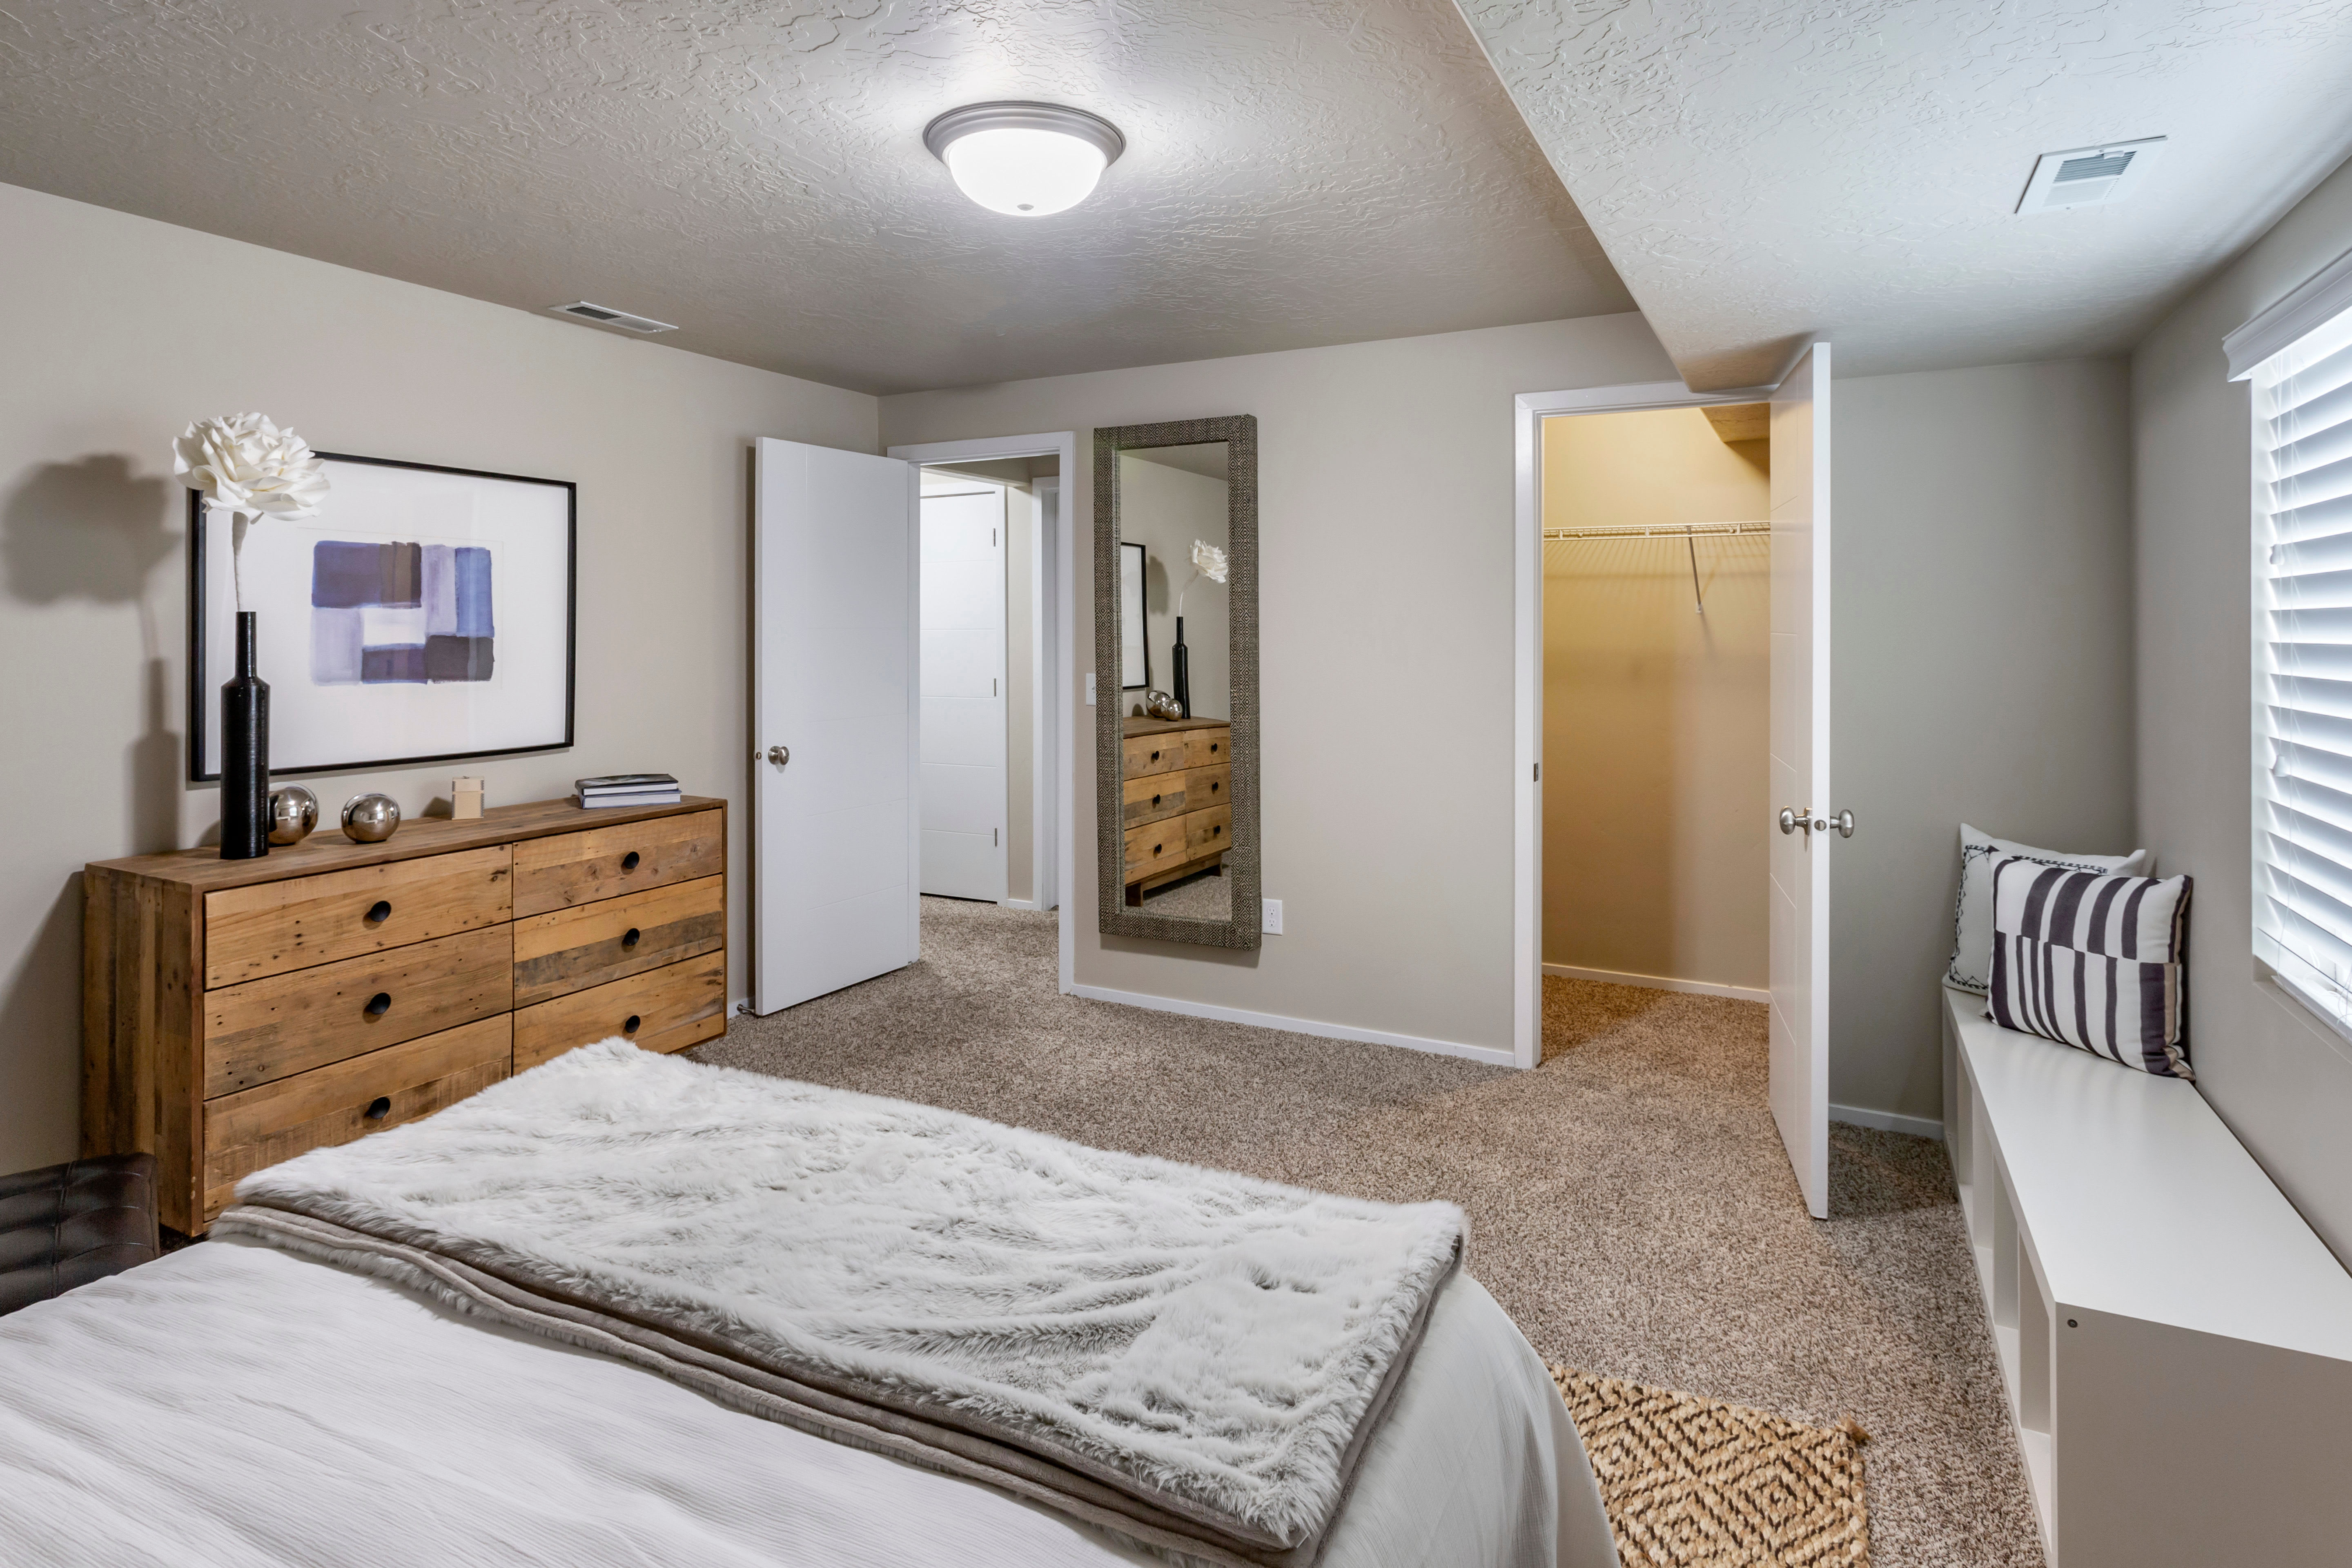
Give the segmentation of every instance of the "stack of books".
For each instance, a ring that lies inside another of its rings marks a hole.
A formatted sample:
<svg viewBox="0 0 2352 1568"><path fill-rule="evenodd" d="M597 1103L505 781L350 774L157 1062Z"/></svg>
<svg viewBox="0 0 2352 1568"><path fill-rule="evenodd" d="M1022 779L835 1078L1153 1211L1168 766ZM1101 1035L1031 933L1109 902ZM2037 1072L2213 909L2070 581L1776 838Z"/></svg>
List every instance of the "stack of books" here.
<svg viewBox="0 0 2352 1568"><path fill-rule="evenodd" d="M575 781L576 801L583 808L639 806L677 804L683 799L678 781L667 773L638 773L584 778Z"/></svg>

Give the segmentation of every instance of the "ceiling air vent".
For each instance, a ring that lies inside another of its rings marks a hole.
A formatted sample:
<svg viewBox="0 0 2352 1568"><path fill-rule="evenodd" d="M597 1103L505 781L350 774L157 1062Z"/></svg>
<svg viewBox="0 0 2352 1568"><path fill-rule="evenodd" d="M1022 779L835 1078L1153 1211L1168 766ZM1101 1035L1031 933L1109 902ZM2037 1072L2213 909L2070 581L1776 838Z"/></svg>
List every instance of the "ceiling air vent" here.
<svg viewBox="0 0 2352 1568"><path fill-rule="evenodd" d="M2168 139L2156 138L2044 153L2041 155L2015 211L2021 215L2112 203L2129 195L2152 164Z"/></svg>
<svg viewBox="0 0 2352 1568"><path fill-rule="evenodd" d="M550 308L553 313L563 314L599 324L620 328L644 334L651 334L678 330L676 325L583 301Z"/></svg>

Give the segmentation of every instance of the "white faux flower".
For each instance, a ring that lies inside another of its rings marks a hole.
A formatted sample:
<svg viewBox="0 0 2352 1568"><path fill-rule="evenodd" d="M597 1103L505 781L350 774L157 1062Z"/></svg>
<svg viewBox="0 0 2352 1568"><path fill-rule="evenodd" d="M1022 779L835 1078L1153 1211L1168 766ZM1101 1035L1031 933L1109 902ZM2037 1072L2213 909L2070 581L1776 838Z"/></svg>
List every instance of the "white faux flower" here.
<svg viewBox="0 0 2352 1568"><path fill-rule="evenodd" d="M242 516L297 519L315 516L329 488L322 463L301 437L256 412L201 420L191 424L173 447L173 473L220 509Z"/></svg>
<svg viewBox="0 0 2352 1568"><path fill-rule="evenodd" d="M1192 563L1199 574L1221 584L1228 580L1228 559L1224 551L1197 539L1192 552Z"/></svg>

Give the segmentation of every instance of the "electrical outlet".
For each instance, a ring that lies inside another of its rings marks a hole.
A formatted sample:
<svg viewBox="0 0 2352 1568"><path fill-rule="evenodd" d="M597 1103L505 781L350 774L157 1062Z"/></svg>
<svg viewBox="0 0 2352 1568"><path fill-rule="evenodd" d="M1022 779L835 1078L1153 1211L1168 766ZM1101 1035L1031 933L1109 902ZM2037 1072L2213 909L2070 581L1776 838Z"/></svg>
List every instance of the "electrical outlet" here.
<svg viewBox="0 0 2352 1568"><path fill-rule="evenodd" d="M1282 900L1265 899L1263 902L1262 931L1266 934L1282 934L1284 930Z"/></svg>
<svg viewBox="0 0 2352 1568"><path fill-rule="evenodd" d="M1089 672L1085 678L1085 700L1087 705L1096 705L1096 676Z"/></svg>

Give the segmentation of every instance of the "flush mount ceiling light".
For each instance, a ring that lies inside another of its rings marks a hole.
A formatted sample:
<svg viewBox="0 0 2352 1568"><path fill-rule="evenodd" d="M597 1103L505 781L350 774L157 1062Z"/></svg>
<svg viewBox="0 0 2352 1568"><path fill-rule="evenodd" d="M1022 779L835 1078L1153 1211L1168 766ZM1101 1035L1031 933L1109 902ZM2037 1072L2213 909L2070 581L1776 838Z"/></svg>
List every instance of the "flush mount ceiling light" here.
<svg viewBox="0 0 2352 1568"><path fill-rule="evenodd" d="M924 144L946 165L958 188L971 200L990 210L1015 216L1045 216L1074 207L1092 192L1104 170L1124 152L1124 136L1108 121L1083 110L1041 102L1002 101L970 105L946 111L925 129Z"/></svg>

